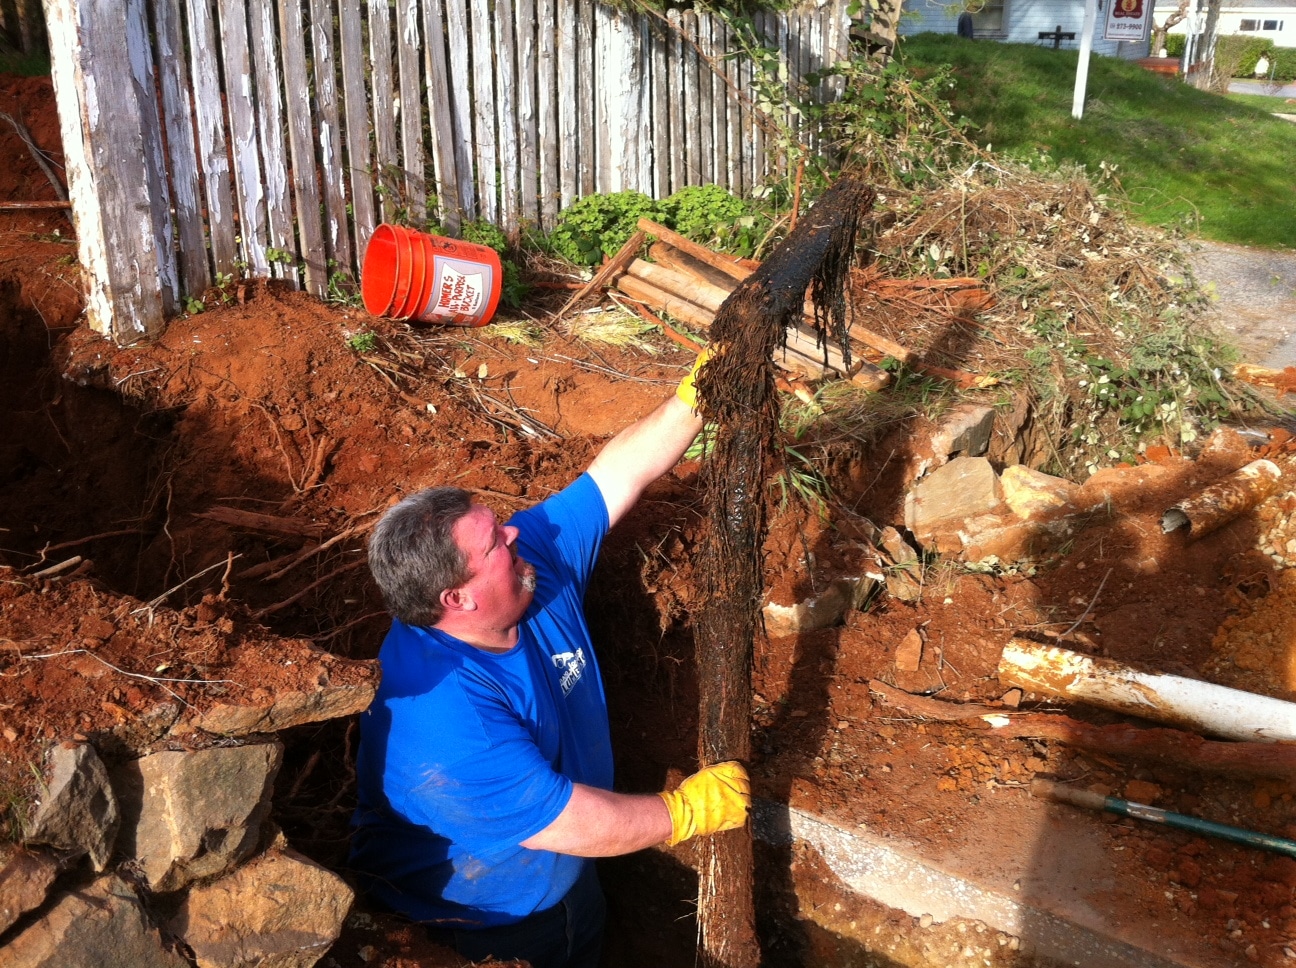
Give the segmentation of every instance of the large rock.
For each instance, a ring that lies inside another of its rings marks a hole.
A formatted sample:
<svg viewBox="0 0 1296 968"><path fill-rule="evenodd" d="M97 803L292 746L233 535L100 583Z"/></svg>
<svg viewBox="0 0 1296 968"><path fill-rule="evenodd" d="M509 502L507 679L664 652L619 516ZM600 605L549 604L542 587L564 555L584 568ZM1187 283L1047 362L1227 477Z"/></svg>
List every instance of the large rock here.
<svg viewBox="0 0 1296 968"><path fill-rule="evenodd" d="M314 690L280 692L261 704L232 703L217 705L186 721L185 727L195 727L209 733L230 736L243 736L255 733L277 732L294 726L340 718L363 712L371 703L377 687L377 676L361 683L336 686L325 684Z"/></svg>
<svg viewBox="0 0 1296 968"><path fill-rule="evenodd" d="M158 931L148 921L141 903L128 883L112 874L98 879L86 887L62 895L50 910L0 949L0 968L188 968L187 960L164 947Z"/></svg>
<svg viewBox="0 0 1296 968"><path fill-rule="evenodd" d="M1004 500L1016 515L1023 520L1051 516L1074 500L1079 486L1065 479L1046 474L1023 465L1012 465L1005 468L1000 477Z"/></svg>
<svg viewBox="0 0 1296 968"><path fill-rule="evenodd" d="M87 853L95 870L103 870L111 855L119 824L118 805L110 785L107 771L93 747L87 744L59 744L50 751L50 775L39 806L30 819L23 838L27 843L47 844L61 849Z"/></svg>
<svg viewBox="0 0 1296 968"><path fill-rule="evenodd" d="M199 968L311 968L339 936L353 900L353 892L339 876L288 849L268 851L231 874L212 883L192 888L169 927L191 947Z"/></svg>
<svg viewBox="0 0 1296 968"><path fill-rule="evenodd" d="M852 576L831 580L821 591L788 606L770 600L762 609L765 628L770 636L782 636L834 626L840 622L849 610L859 607L877 583L873 576Z"/></svg>
<svg viewBox="0 0 1296 968"><path fill-rule="evenodd" d="M51 855L42 851L33 851L11 844L0 844L0 934L7 930L25 913L38 907L43 903L59 871L59 862Z"/></svg>
<svg viewBox="0 0 1296 968"><path fill-rule="evenodd" d="M971 403L963 403L950 408L942 417L939 425L930 441L935 464L944 464L948 458L957 455L976 457L984 455L988 449L994 424L995 411L993 407Z"/></svg>
<svg viewBox="0 0 1296 968"><path fill-rule="evenodd" d="M923 546L942 553L960 551L963 544L958 534L967 520L995 510L1002 503L1003 493L999 478L990 462L981 457L958 457L933 472L915 484L907 494L905 509L906 526Z"/></svg>
<svg viewBox="0 0 1296 968"><path fill-rule="evenodd" d="M223 874L256 850L261 826L269 811L271 789L282 759L282 746L277 742L192 751L162 751L124 764L114 772L113 780L121 802L124 822L120 848L137 863L153 891L174 891L197 879Z"/></svg>

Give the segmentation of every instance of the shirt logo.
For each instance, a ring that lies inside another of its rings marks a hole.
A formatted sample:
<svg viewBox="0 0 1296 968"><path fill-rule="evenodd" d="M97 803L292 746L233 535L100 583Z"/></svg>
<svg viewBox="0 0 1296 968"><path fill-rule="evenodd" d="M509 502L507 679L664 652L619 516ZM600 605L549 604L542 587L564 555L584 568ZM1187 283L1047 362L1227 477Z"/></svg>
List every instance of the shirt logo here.
<svg viewBox="0 0 1296 968"><path fill-rule="evenodd" d="M564 652L551 655L552 662L556 668L564 670L560 678L560 684L564 697L568 696L571 690L582 676L586 665L586 660L582 648L577 648L576 652Z"/></svg>

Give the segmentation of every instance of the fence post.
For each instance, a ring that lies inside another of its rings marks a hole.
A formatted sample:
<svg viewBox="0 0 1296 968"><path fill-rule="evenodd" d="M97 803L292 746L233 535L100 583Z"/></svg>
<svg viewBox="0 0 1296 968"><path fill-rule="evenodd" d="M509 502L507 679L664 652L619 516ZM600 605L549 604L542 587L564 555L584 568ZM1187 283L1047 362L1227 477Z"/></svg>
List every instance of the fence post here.
<svg viewBox="0 0 1296 968"><path fill-rule="evenodd" d="M141 177L141 159L146 158L145 120L133 80L131 42L139 42L140 32L129 32L119 3L108 0L47 0L46 11L53 84L57 101L73 215L87 291L86 310L90 327L122 345L158 334L164 318L158 243L154 235L150 178Z"/></svg>

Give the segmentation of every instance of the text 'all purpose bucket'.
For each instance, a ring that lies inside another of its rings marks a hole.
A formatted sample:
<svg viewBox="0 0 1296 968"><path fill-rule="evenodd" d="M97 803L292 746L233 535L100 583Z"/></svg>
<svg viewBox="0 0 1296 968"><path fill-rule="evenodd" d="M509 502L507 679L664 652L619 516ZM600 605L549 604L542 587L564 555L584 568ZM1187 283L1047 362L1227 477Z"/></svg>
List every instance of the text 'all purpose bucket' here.
<svg viewBox="0 0 1296 968"><path fill-rule="evenodd" d="M367 245L361 273L361 291L365 309L372 314L420 322L479 327L491 321L498 305L502 286L502 267L498 254L491 248L464 241L418 232L401 226L384 223L376 227Z"/></svg>

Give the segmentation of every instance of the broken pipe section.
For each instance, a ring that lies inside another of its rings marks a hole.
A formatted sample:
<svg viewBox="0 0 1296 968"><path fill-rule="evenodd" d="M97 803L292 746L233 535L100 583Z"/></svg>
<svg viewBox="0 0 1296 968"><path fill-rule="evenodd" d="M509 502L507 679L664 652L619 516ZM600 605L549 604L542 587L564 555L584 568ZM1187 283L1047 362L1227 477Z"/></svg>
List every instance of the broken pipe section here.
<svg viewBox="0 0 1296 968"><path fill-rule="evenodd" d="M1013 638L1003 650L997 674L1001 683L1052 696L1073 699L1151 720L1170 723L1195 731L1234 740L1272 742L1296 740L1296 704L1257 694L1178 676L1141 672L1108 660L1094 658L1059 648L1040 645L1020 638Z"/></svg>
<svg viewBox="0 0 1296 968"><path fill-rule="evenodd" d="M1162 531L1166 533L1188 526L1190 538L1198 538L1221 527L1257 505L1277 489L1281 479L1281 471L1275 463L1266 459L1259 459L1164 511L1161 520Z"/></svg>

